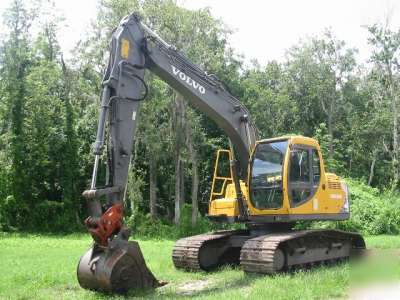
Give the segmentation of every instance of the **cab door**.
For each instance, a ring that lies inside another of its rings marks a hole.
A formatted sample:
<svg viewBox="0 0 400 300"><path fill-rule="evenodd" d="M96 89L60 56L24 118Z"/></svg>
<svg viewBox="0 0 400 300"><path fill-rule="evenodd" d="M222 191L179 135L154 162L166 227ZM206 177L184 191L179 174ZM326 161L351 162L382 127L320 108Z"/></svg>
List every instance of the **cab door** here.
<svg viewBox="0 0 400 300"><path fill-rule="evenodd" d="M295 145L297 144L291 146L290 151L288 171L288 194L290 207L295 208L309 201L315 194L319 186L320 180L320 163L318 150L313 147L306 145Z"/></svg>

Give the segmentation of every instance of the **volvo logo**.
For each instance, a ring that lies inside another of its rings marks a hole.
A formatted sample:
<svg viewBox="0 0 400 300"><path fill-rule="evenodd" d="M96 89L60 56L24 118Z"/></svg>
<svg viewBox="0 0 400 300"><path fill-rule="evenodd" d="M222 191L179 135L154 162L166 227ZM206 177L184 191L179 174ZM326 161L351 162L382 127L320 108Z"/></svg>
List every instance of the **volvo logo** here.
<svg viewBox="0 0 400 300"><path fill-rule="evenodd" d="M177 68L175 66L171 65L172 69L174 75L180 79L180 80L185 82L187 84L192 87L196 90L198 90L201 94L205 94L205 88L187 75Z"/></svg>

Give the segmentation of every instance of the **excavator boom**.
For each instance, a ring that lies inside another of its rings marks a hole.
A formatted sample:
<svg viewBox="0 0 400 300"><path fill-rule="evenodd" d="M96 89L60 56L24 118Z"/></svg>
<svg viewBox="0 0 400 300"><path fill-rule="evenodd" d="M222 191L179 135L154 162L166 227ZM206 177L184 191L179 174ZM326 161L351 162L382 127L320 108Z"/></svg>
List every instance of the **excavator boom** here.
<svg viewBox="0 0 400 300"><path fill-rule="evenodd" d="M157 35L141 22L138 15L132 14L123 19L113 33L111 38L108 64L103 78L97 135L93 150L95 159L90 189L82 192L87 201L89 216L84 222L94 241L94 245L81 259L78 266L78 279L81 287L103 291L124 292L130 289L156 287L160 284L146 267L143 256L137 243L129 241L129 231L123 224L123 206L129 166L140 104L147 96L148 88L143 78L146 69L154 73L171 86L196 108L210 117L228 136L237 159L234 163L235 183L239 186L239 179L246 178L250 152L257 138L257 129L251 120L247 109L225 89L216 76L209 75ZM107 149L107 175L105 187L97 187L97 173L105 145ZM101 196L107 200L103 206L100 201ZM240 189L237 189L239 198L243 201L240 195ZM241 212L244 214L243 203Z"/></svg>

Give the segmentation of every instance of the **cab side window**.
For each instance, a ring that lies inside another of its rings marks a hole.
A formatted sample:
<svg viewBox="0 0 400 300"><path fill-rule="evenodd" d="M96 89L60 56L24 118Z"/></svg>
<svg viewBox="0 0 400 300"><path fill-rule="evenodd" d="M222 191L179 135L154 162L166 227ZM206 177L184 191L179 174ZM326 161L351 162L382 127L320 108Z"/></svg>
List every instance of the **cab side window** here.
<svg viewBox="0 0 400 300"><path fill-rule="evenodd" d="M295 207L300 205L309 200L317 190L320 183L321 171L320 157L317 149L313 148L309 146L295 145L290 152L289 171L289 182L288 186L289 194L289 198L291 203L291 207Z"/></svg>
<svg viewBox="0 0 400 300"><path fill-rule="evenodd" d="M309 149L292 149L290 158L289 177L289 187L290 192L289 196L293 207L297 206L307 199L311 196L311 175L310 154Z"/></svg>
<svg viewBox="0 0 400 300"><path fill-rule="evenodd" d="M306 149L296 149L291 151L290 175L290 179L291 181L300 182L298 181L304 182L308 182L310 179L309 155L309 151Z"/></svg>
<svg viewBox="0 0 400 300"><path fill-rule="evenodd" d="M318 153L316 149L312 149L312 162L313 180L313 185L316 189L319 185L320 181L320 175L321 171L320 170L320 159Z"/></svg>

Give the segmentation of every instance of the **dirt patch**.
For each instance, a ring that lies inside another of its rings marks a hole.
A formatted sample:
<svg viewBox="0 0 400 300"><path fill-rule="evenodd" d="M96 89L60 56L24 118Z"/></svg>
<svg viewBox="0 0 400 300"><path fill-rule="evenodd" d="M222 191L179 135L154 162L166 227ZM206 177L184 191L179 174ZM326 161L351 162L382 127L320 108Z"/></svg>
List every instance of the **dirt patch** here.
<svg viewBox="0 0 400 300"><path fill-rule="evenodd" d="M186 282L183 284L177 287L177 293L181 295L185 295L186 296L195 294L208 289L213 286L213 281L209 279L205 280L201 280Z"/></svg>

